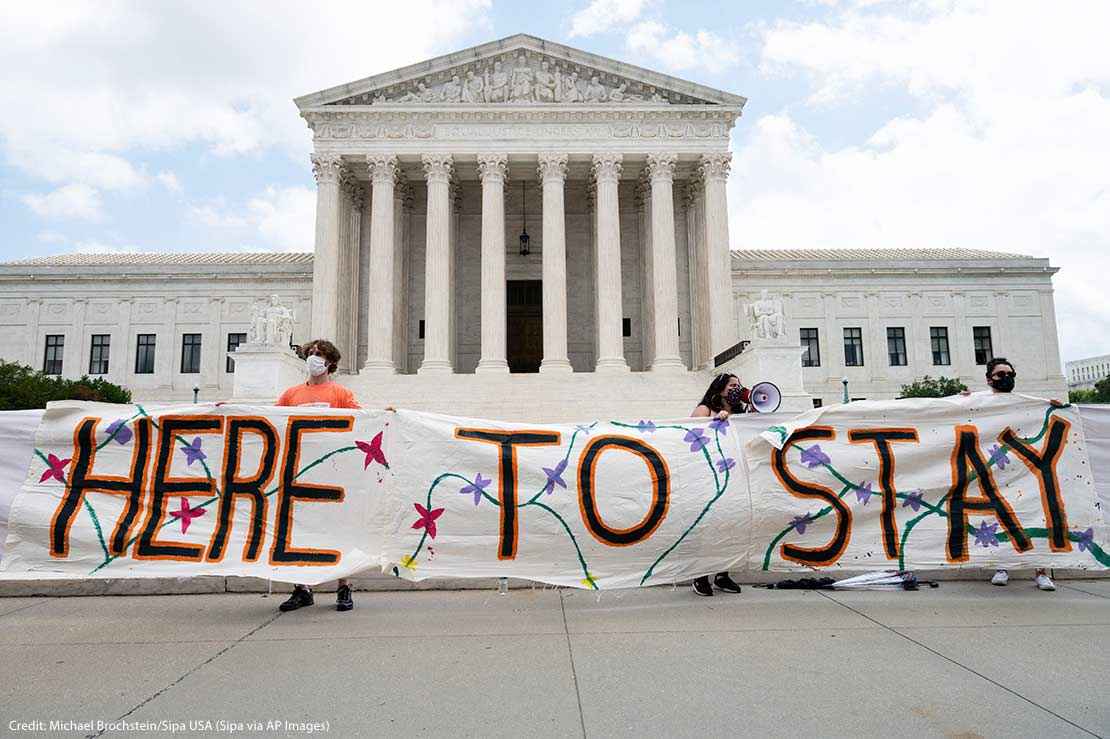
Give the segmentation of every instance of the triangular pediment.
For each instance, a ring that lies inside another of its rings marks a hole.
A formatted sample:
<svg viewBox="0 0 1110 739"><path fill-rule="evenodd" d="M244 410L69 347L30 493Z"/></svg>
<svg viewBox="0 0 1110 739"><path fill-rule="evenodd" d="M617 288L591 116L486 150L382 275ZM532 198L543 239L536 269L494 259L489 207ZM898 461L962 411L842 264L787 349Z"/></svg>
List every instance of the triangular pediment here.
<svg viewBox="0 0 1110 739"><path fill-rule="evenodd" d="M746 98L528 35L520 34L297 98L295 102L302 111L310 108L379 105L421 107L455 105L699 105L743 107Z"/></svg>

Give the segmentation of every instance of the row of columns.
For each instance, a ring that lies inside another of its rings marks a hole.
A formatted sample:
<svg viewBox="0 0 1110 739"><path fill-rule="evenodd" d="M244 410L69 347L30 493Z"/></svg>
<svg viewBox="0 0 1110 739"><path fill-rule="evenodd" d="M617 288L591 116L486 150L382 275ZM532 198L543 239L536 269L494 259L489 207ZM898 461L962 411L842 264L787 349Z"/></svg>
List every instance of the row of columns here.
<svg viewBox="0 0 1110 739"><path fill-rule="evenodd" d="M694 319L704 337L695 349L695 366L701 366L733 342L726 188L730 157L728 152L703 155L699 164L700 180L694 214L695 258L691 261ZM677 276L673 182L677 155L662 153L648 155L646 172L650 198L645 260L645 287L651 291L650 370L662 372L685 370L679 347ZM369 237L368 319L365 324L367 355L362 371L396 373L395 327L399 292L395 196L398 168L396 155L372 154L366 157L372 190ZM427 187L424 357L419 374L452 373L453 277L452 179L454 164L452 154L436 153L421 156ZM356 218L345 224L340 206L340 186L346 176L339 156L313 155L313 168L318 184L312 323L313 336L337 336L341 314L353 310L347 298L358 279L358 258L339 245L361 229ZM598 372L628 372L623 350L619 186L623 157L618 152L593 155L594 243ZM482 190L481 253L481 353L476 373L507 373L505 230L504 190L507 174L507 154L480 154L477 161ZM557 152L538 155L538 172L542 185L543 373L571 373L568 355L566 238L564 197L568 156ZM358 342L349 339L352 364Z"/></svg>

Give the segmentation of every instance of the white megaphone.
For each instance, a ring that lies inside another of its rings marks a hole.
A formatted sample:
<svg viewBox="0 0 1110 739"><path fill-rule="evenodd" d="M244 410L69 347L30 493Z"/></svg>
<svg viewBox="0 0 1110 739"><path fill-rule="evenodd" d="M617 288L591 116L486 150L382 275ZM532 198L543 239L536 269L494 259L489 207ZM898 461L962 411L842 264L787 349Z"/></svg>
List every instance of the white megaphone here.
<svg viewBox="0 0 1110 739"><path fill-rule="evenodd" d="M781 403L781 393L778 387L770 382L760 382L745 391L748 397L742 399L752 407L757 413L774 413L779 407Z"/></svg>

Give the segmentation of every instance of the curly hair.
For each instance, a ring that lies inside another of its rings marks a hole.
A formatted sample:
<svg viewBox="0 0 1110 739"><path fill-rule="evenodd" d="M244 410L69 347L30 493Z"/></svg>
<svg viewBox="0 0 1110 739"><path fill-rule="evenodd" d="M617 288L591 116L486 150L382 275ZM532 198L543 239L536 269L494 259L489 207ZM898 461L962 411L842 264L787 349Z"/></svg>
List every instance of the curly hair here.
<svg viewBox="0 0 1110 739"><path fill-rule="evenodd" d="M302 358L306 358L313 351L327 361L328 374L336 372L338 364L341 358L341 354L338 349L331 341L324 339L315 339L306 343L299 348L298 352Z"/></svg>

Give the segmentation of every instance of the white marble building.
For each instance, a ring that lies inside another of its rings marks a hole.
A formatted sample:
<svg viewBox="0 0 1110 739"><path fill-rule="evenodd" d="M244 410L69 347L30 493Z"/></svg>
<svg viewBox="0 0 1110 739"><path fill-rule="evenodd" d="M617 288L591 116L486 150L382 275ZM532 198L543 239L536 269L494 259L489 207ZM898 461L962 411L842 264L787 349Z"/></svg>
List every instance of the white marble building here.
<svg viewBox="0 0 1110 739"><path fill-rule="evenodd" d="M365 402L498 418L541 420L685 415L701 397L718 355L750 334L743 308L764 289L781 304L786 332L757 340L728 366L778 383L785 392L784 408L797 410L838 399L846 375L851 397L895 397L901 383L926 374L959 375L971 384L982 379L977 358L1009 352L1019 367L1023 390L1062 391L1048 260L961 250L851 252L744 252L730 257L726 192L730 131L742 112L745 98L528 36L519 35L299 98L295 101L313 132L318 197L314 254L135 255L65 256L0 266L0 351L5 357L71 376L102 369L146 400L228 396L257 399L277 396L279 379L234 384L225 353L246 331L251 305L277 293L295 312L294 340L331 336L344 354L341 379ZM818 346L799 367L802 334ZM240 354L240 370L258 359Z"/></svg>
<svg viewBox="0 0 1110 739"><path fill-rule="evenodd" d="M1085 389L1093 389L1098 381L1110 376L1110 355L1103 355L1066 362L1065 366L1068 388L1072 390Z"/></svg>

